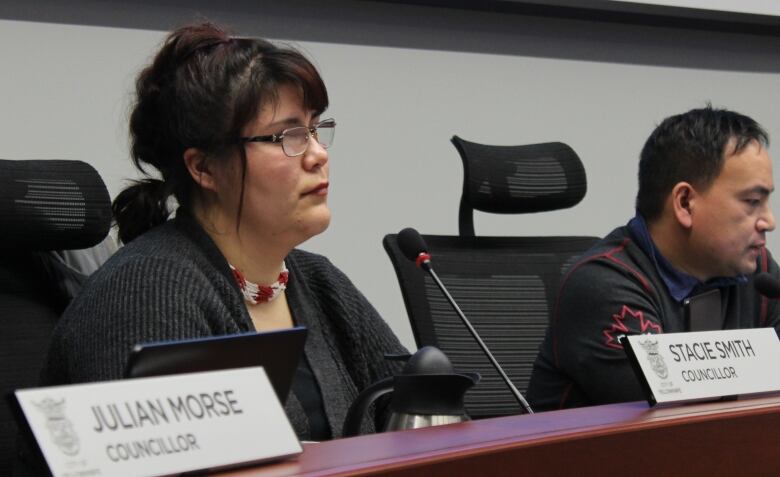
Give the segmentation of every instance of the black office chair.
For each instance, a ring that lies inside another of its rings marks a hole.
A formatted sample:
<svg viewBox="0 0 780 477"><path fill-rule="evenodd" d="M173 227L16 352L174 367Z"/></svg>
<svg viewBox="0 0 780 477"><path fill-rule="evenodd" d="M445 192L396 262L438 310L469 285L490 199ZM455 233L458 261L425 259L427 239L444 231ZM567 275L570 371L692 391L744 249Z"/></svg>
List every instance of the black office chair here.
<svg viewBox="0 0 780 477"><path fill-rule="evenodd" d="M464 183L460 209L460 236L424 235L435 270L517 388L524 393L555 302L562 272L599 239L585 236L529 237L474 237L473 210L497 213L525 213L555 210L576 205L584 196L587 188L584 167L574 151L562 142L521 146L489 146L468 142L454 135L452 141L460 153L464 167ZM466 396L466 408L473 419L520 413L522 409L432 280L400 252L395 233L385 236L383 244L396 270L417 346L432 345L444 350L458 370L478 371L483 378Z"/></svg>
<svg viewBox="0 0 780 477"><path fill-rule="evenodd" d="M111 223L110 199L106 187L97 172L88 164L78 161L50 160L0 160L0 364L0 475L10 475L16 441L17 429L6 398L16 388L35 387L48 345L51 330L70 299L63 289L65 282L84 279L48 251L86 248L98 244L106 237Z"/></svg>

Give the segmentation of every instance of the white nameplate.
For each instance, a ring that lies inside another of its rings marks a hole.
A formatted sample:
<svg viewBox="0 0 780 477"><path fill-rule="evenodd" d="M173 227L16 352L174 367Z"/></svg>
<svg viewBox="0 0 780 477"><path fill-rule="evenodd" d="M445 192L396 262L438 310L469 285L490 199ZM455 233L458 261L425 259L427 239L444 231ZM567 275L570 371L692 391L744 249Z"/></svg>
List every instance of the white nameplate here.
<svg viewBox="0 0 780 477"><path fill-rule="evenodd" d="M631 335L621 340L644 388L650 405L693 400L709 399L718 397L780 390L780 341L774 328L759 328L680 333Z"/></svg>
<svg viewBox="0 0 780 477"><path fill-rule="evenodd" d="M21 390L14 393L54 477L106 476L156 476L256 462L293 455L303 451L262 366L219 371Z"/></svg>

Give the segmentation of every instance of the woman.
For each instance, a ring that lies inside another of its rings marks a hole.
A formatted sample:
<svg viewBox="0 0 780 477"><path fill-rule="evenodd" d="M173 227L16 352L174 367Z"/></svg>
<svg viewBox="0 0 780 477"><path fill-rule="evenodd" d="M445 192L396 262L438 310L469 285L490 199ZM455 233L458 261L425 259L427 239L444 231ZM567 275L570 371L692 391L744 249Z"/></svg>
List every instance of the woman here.
<svg viewBox="0 0 780 477"><path fill-rule="evenodd" d="M130 120L132 156L139 170L158 169L161 180L148 177L121 192L113 205L120 238L126 245L93 276L65 313L56 330L44 374L45 385L121 378L131 348L137 343L277 329L300 325L309 329L305 353L285 409L300 439L321 440L339 436L346 411L358 392L375 381L391 374L394 368L383 359L383 353L405 352L396 337L350 281L324 257L293 248L326 229L330 221L327 147L332 143L335 121L322 116L328 105L327 91L315 67L297 51L257 39L234 38L209 23L184 27L170 34L150 66L141 72L136 84L137 98ZM172 196L180 206L171 220L168 203Z"/></svg>

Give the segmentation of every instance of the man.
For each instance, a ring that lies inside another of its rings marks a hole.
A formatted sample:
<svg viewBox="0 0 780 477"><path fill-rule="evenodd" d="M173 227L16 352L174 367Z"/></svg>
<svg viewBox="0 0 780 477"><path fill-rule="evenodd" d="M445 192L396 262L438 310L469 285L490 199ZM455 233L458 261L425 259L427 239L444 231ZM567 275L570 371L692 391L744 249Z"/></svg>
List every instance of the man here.
<svg viewBox="0 0 780 477"><path fill-rule="evenodd" d="M778 276L778 267L765 248L765 234L775 228L775 220L768 201L774 187L771 162L767 152L768 135L754 120L734 112L706 107L665 119L652 133L641 152L635 217L625 226L617 228L584 255L564 276L547 334L536 361L528 391L529 400L536 411L645 399L618 338L623 334L685 332L684 300L712 289L720 291L722 328L727 329L772 326L780 331L780 308L754 291L752 275L763 271Z"/></svg>

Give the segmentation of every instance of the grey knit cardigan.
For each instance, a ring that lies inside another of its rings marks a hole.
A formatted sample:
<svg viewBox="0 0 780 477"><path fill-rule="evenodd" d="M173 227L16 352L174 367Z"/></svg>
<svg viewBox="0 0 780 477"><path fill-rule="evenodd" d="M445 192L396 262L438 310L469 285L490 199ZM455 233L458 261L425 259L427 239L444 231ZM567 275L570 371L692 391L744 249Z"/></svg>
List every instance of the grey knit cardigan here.
<svg viewBox="0 0 780 477"><path fill-rule="evenodd" d="M177 217L151 230L122 248L94 274L65 312L55 329L42 376L42 384L49 385L120 379L131 349L137 343L202 337L255 331L239 289L225 259L211 239L189 213L180 208ZM397 371L397 365L383 359L383 354L407 352L377 312L342 272L321 255L295 250L285 259L290 275L286 295L295 324L309 329L305 353L321 392L327 419L334 437L339 437L348 407L360 391L372 383ZM285 410L299 438L307 439L309 435L308 419L294 394L290 393ZM372 432L376 423L366 418L362 432Z"/></svg>

